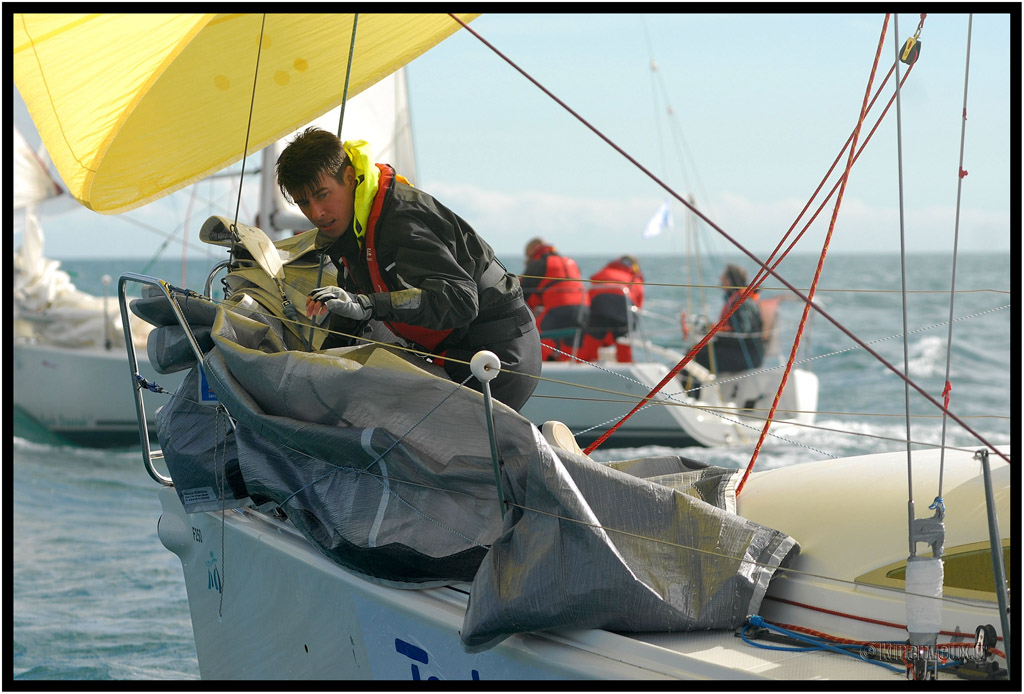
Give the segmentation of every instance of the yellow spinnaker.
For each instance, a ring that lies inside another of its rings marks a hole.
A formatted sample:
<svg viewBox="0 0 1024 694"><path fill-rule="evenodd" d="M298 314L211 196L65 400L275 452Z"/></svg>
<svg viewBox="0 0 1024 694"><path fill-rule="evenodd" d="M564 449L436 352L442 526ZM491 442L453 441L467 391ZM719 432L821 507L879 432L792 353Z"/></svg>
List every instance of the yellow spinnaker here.
<svg viewBox="0 0 1024 694"><path fill-rule="evenodd" d="M15 14L13 20L15 82L46 147L70 193L86 207L107 214L125 212L191 184L243 158L251 105L253 110L247 153L254 153L342 102L353 21L352 14ZM447 14L359 14L348 98L403 66L462 27ZM477 15L459 15L464 22Z"/></svg>

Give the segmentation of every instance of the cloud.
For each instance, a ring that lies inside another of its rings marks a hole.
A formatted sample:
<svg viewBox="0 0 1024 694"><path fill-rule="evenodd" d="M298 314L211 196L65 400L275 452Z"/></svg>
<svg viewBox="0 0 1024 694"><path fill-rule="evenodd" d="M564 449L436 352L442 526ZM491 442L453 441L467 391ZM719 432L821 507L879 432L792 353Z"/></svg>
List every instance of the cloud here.
<svg viewBox="0 0 1024 694"><path fill-rule="evenodd" d="M622 253L624 247L640 243L642 232L651 215L661 203L662 197L594 199L539 192L512 194L469 185L436 183L429 188L430 194L468 221L476 230L500 255L521 254L525 243L534 236L543 236L564 251L571 253Z"/></svg>
<svg viewBox="0 0 1024 694"><path fill-rule="evenodd" d="M501 255L518 255L529 238L542 235L568 254L582 254L684 252L687 210L677 201L672 201L675 228L650 240L640 237L648 220L665 198L656 191L650 195L599 199L542 192L514 194L473 185L434 183L428 191L471 224ZM703 206L699 200L696 207L725 232L757 254L768 254L790 227L806 201L793 198L765 202L727 191ZM871 205L853 195L844 196L830 246L831 252L900 252L900 217L898 207ZM910 208L903 213L907 252L952 252L955 208L951 205ZM1009 249L1009 211L962 208L960 214L959 250L963 252ZM823 208L798 245L797 252L819 253L835 206L833 199ZM712 230L704 227L702 234L713 234L709 244L721 252L733 252L732 244ZM805 214L789 239L793 239L821 203L816 203Z"/></svg>

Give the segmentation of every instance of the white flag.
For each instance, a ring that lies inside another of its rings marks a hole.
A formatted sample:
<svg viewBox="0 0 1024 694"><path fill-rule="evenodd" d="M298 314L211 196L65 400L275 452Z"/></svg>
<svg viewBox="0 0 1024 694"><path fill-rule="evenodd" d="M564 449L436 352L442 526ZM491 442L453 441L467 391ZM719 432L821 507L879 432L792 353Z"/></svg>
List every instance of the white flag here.
<svg viewBox="0 0 1024 694"><path fill-rule="evenodd" d="M648 223L642 234L642 238L651 238L661 233L664 229L673 227L673 222L668 199L666 199L655 214Z"/></svg>

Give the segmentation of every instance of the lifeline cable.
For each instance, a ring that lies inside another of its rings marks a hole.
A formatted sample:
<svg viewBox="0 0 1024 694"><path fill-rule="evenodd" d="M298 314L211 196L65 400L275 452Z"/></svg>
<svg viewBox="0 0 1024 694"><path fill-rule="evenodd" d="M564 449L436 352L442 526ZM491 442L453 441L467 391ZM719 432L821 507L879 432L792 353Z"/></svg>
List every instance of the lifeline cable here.
<svg viewBox="0 0 1024 694"><path fill-rule="evenodd" d="M768 568L769 565L742 557L729 555L665 540L641 535L625 530L608 527L600 524L594 525L586 521L557 514L509 501L510 506L545 515L552 515L566 521L600 528L607 532L643 539L662 545L695 552L700 554L730 558L744 563ZM340 471L346 471L358 474L367 474L374 477L380 477L368 470L371 464L361 468L349 468L317 457L284 444L285 447L309 458L319 460L337 469L320 477L296 491L292 495L313 484L320 479ZM815 577L847 585L857 585L855 581L846 580L787 567L781 570L790 573ZM439 524L436 520L420 512L399 495L395 495L399 501L420 513L424 518L465 539L472 541L464 535L453 529ZM423 422L442 403L438 403L415 424L410 428L409 432ZM376 460L380 460L400 442L403 436L377 456ZM398 483L424 487L429 486L407 480L391 480ZM945 596L938 598L948 603L965 604L961 601ZM454 384L452 391L442 399L442 402L459 390L462 384ZM902 589L880 586L874 586L878 589L904 593ZM287 498L280 505L288 502Z"/></svg>
<svg viewBox="0 0 1024 694"><path fill-rule="evenodd" d="M904 438L898 439L879 435L801 423L792 423L801 428L876 439L903 442ZM555 379L540 377L532 377L538 380L577 387L581 389L620 396L632 402L633 397L627 393L581 385ZM418 355L421 351L389 343L380 342L363 337L349 334L338 331L328 331L333 333L356 339L366 344L392 348ZM158 385L150 383L139 375L140 386L157 393L163 393L175 398L196 402L179 394L167 391ZM769 432L772 437L807 449L828 457L835 458L835 456L798 441L791 440L776 434ZM658 405L691 406L673 399L676 394L666 394L667 400L648 404L644 408ZM797 364L818 360L860 348L855 346L846 349L801 360ZM955 319L959 321L977 317L993 311L1009 308L1009 304L1008 305ZM924 441L911 441L912 444L937 448L940 444ZM899 334L873 340L871 344L888 341L900 337ZM573 434L577 435L587 432L593 429L609 425L610 421L602 423ZM707 408L698 408L714 416L722 416L720 410ZM867 416L871 413L859 413L838 412L825 414ZM274 316L274 314L265 312L261 314L284 322L296 322ZM915 330L914 332L920 332L942 326L940 323ZM713 382L718 384L727 383L743 377ZM954 450L969 451L975 450L961 447L950 447ZM761 370L753 373L762 373L772 371L782 367ZM625 379L640 385L646 385L620 374ZM753 429L750 425L734 422L743 426ZM456 359L452 360L469 365L465 361ZM875 416L896 416L898 415L881 414ZM924 417L929 415L914 415L918 417ZM595 368L602 369L597 365L591 365ZM221 303L214 300L210 299L215 303Z"/></svg>

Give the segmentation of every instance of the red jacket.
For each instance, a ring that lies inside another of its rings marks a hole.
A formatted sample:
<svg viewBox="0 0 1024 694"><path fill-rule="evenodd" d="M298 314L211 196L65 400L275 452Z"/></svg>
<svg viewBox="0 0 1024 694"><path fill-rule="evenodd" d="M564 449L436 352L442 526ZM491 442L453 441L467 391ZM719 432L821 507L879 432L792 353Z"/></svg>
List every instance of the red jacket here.
<svg viewBox="0 0 1024 694"><path fill-rule="evenodd" d="M576 262L569 257L558 255L552 246L546 245L538 247L528 260L521 282L525 297L529 306L535 310L541 307L546 311L558 306L571 305L589 305L589 299Z"/></svg>
<svg viewBox="0 0 1024 694"><path fill-rule="evenodd" d="M637 265L627 262L620 258L610 262L603 268L589 277L592 281L589 291L589 298L592 303L594 296L608 293L621 294L624 289L628 290L632 303L640 309L643 304L643 275Z"/></svg>

